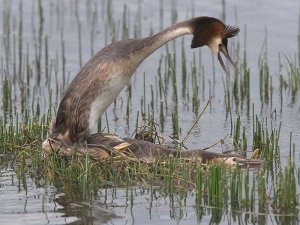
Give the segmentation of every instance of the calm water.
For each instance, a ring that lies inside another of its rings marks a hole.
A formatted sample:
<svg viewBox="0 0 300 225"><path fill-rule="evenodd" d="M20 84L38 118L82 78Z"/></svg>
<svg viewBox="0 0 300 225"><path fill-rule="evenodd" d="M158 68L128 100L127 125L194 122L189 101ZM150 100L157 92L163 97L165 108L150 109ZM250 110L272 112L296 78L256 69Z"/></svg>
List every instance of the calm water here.
<svg viewBox="0 0 300 225"><path fill-rule="evenodd" d="M26 178L27 184L27 188L26 192L23 188L18 188L23 185L21 183L19 187L19 181L15 172L10 169L6 169L0 171L0 219L0 224L30 224L34 225L45 224L64 224L77 221L78 217L64 217L65 213L60 211L64 208L62 206L55 202L55 200L59 195L57 192L55 187L51 186L44 188L38 188L29 177Z"/></svg>
<svg viewBox="0 0 300 225"><path fill-rule="evenodd" d="M72 209L59 198L60 194L55 187L38 188L30 178L26 178L28 188L27 192L18 189L18 180L13 170L1 166L0 179L0 224L60 224L90 222L94 224L182 224L208 223L213 221L216 212L205 208L200 214L195 206L194 193L189 193L184 204L175 197L166 196L158 190L145 190L135 189L129 194L124 190L99 190L97 199L85 209ZM298 21L300 6L299 1L262 0L246 1L231 0L226 2L226 23L239 25L241 29L240 37L230 40L229 45L233 46L239 40L241 50L240 57L244 48L245 30L247 34L246 39L248 65L251 71L251 105L253 102L255 112L262 118L268 118L268 123L275 127L282 121L280 144L282 159L286 159L289 153L290 135L291 130L296 148L297 163L299 163L300 129L300 109L299 98L292 104L288 91L284 91L284 99L281 110L279 94L279 65L278 56L280 52L282 64L286 65L285 56L294 60L298 51L297 37L300 27ZM134 27L141 25L141 36L148 36L152 31L157 32L163 27L169 26L174 21L180 21L190 17L206 15L222 18L222 7L221 0L203 1L176 1L174 13L171 1L162 1L163 12L161 14L159 1L113 0L109 14L107 1L100 1L95 5L95 1L79 0L77 20L75 14L75 0L64 1L42 1L44 21L42 37L48 36L49 59L53 61L52 76L51 88L55 90L55 75L61 86L63 70L61 63L62 38L64 42L66 64L65 73L69 81L75 76L80 66L78 33L78 18L81 26L81 60L83 64L95 53L111 41L112 31L108 21L115 23L118 39L122 39L123 34L122 30L123 12L127 10L126 19L129 29L129 37L134 37ZM201 58L205 76L199 83L200 112L210 95L214 97L210 106L194 129L186 144L190 148L201 148L213 144L231 130L230 118L226 117L223 82L224 74L208 48L201 48ZM132 79L132 97L128 125L125 118L126 104L128 94L125 89L118 98L115 106L111 106L107 112L109 120L110 132L114 132L121 136L130 136L135 129L137 110L141 109L140 102L144 95L143 74L145 74L146 92L146 103L150 105L150 84L155 85L160 58L165 55L166 49L162 48L149 57L138 69ZM38 7L36 1L27 1L23 2L23 51L29 51L29 62L35 61L34 37L39 27ZM262 105L259 93L259 74L258 61L266 35L268 59L273 85L273 96L272 103ZM193 124L196 116L192 109L190 100L179 95L179 124L182 138ZM4 6L9 5L11 9L10 33L17 35L19 18L19 0L7 1L0 1L1 25L3 21ZM167 99L169 107L166 113L163 133L169 142L168 135L172 133L172 90L171 85L167 89ZM233 108L233 118L236 118L237 110L241 112L242 125L246 127L246 132L250 144L252 135L252 118L246 112ZM43 77L42 84L37 87L42 110L46 112L49 107L49 94ZM178 93L181 93L181 68L180 64L181 38L174 42L178 56L176 69L178 80ZM194 53L199 62L199 50L189 50L191 37L186 36L185 41L185 50L189 66ZM222 211L221 224L238 224L238 217L234 217L230 211ZM92 35L91 11L97 9L97 21ZM155 103L154 118L159 124L159 100L156 96ZM5 59L4 40L1 37L0 52L1 62ZM54 111L59 100L60 91L53 91ZM215 81L210 90L209 86L212 82L213 64L216 68ZM271 215L265 218L268 223L273 223L275 218ZM213 149L220 152L226 147L219 145ZM272 111L278 112L276 119L270 117ZM4 28L0 25L0 36L4 37ZM92 8L86 7L87 2L91 2ZM285 67L281 72L287 76ZM173 43L168 48L173 52ZM32 94L31 98L36 99L37 95ZM17 98L16 103L18 108L20 103ZM46 52L42 47L42 55ZM235 60L237 55L231 54ZM90 43L93 35L93 44ZM158 91L154 89L155 95ZM0 67L6 63L1 63Z"/></svg>

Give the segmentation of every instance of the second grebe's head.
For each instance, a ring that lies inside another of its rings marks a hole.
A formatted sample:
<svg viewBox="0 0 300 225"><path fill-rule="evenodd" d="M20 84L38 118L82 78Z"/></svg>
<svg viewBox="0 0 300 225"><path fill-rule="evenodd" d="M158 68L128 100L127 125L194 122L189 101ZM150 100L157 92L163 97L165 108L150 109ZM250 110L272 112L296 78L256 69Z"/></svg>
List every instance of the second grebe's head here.
<svg viewBox="0 0 300 225"><path fill-rule="evenodd" d="M228 72L221 57L220 53L223 53L230 63L235 66L235 64L231 58L228 52L227 46L228 42L228 38L236 36L239 32L239 27L233 26L227 26L222 22L216 18L208 17L200 17L193 19L191 24L193 32L194 37L192 41L191 48L195 48L200 47L207 45L211 50L213 54L217 55L219 61L224 71L228 76Z"/></svg>

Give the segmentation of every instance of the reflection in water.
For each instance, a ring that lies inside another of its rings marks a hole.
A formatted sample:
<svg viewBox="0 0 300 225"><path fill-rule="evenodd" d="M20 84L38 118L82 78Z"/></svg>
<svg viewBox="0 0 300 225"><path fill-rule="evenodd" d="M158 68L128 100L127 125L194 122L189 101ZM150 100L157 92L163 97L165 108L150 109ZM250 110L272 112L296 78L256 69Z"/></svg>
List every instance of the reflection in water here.
<svg viewBox="0 0 300 225"><path fill-rule="evenodd" d="M37 188L36 186L30 178L26 177L27 191L24 191L16 174L13 170L0 170L0 225L13 224L15 225L20 224L24 225L57 224L67 224L78 220L78 217L65 217L65 213L59 212L63 207L54 201L56 189L51 186L44 188Z"/></svg>
<svg viewBox="0 0 300 225"><path fill-rule="evenodd" d="M80 218L80 220L70 223L74 225L81 224L91 224L96 225L101 224L105 224L112 220L119 217L113 212L115 211L112 210L107 208L106 205L98 201L94 201L90 203L83 202L81 203L74 203L70 202L70 199L68 199L67 195L62 197L56 200L65 207L64 208L59 210L60 211L64 213L68 217L76 217Z"/></svg>
<svg viewBox="0 0 300 225"><path fill-rule="evenodd" d="M237 223L256 224L265 224L271 221L275 221L279 224L296 224L299 220L298 215L283 215L255 213L257 210L248 210L239 206L235 199L231 199L231 203L224 202L222 206L212 203L212 205L208 204L208 199L205 194L201 200L197 199L197 195L194 191L184 190L177 193L169 192L165 189L152 186L145 188L134 187L126 189L100 189L97 194L95 199L90 202L82 202L78 203L73 201L71 196L76 196L76 193L58 193L57 189L51 186L44 188L37 187L31 179L26 176L26 183L27 191L24 191L22 185L12 170L2 170L0 178L0 221L0 225L11 224L72 224L76 225L81 224L151 224L194 224L197 220L197 223L214 224L233 224Z"/></svg>
<svg viewBox="0 0 300 225"><path fill-rule="evenodd" d="M169 194L165 192L160 188L148 187L150 188L132 188L128 190L122 189L103 189L99 190L96 200L86 208L83 204L76 209L71 209L71 215L77 215L87 224L193 224L197 223L210 224L233 224L237 223L256 224L265 224L271 221L278 221L279 224L284 221L290 224L296 224L298 220L297 216L276 216L268 214L259 214L243 212L238 209L232 210L228 204L226 208L209 207L205 207L196 204L196 196L194 192L188 192L183 196L180 194ZM80 224L79 221L73 224Z"/></svg>
<svg viewBox="0 0 300 225"><path fill-rule="evenodd" d="M121 35L133 37L137 33L143 36L167 26L173 21L186 19L190 14L220 17L221 9L220 1L160 1L164 9L160 11L158 1L139 1L135 0L93 1L88 0L80 1L71 0L57 1L20 1L0 1L1 18L11 19L1 22L0 30L1 38L0 51L2 79L6 73L17 75L16 69L20 73L20 77L11 78L12 83L16 84L11 90L17 94L11 96L16 111L24 111L23 106L31 113L30 108L39 108L41 112L49 110L49 105L57 103L61 93L68 82L68 74L71 81L78 71L81 64L89 59L91 55L103 47L113 39L121 39ZM197 202L196 195L193 191L182 194L167 193L158 188L134 189L103 189L99 191L96 199L90 203L76 203L68 198L68 193L56 199L57 188L49 186L43 188L37 187L30 178L25 176L27 191L25 191L13 171L3 169L0 173L0 224L115 224L193 224L197 223L210 224L266 224L270 223L285 224L299 224L299 216L279 215L269 214L269 209L265 209L267 215L241 212L239 202L232 199L222 203L222 207L210 206L206 198ZM247 38L247 62L251 70L251 101L255 106L255 112L260 112L262 117L267 116L275 109L282 111L278 116L283 122L281 133L281 158L287 158L290 141L289 131L293 129L293 137L297 147L300 143L299 132L299 101L291 106L288 99L280 107L277 94L278 52L294 56L298 29L299 0L282 1L278 0L256 1L257 5L250 1L227 0L226 5L226 22L237 21L242 30L240 37L242 47ZM211 54L203 48L199 70L203 70L204 75L199 77L199 99L203 101L213 93L214 98L210 108L210 112L205 114L193 131L191 139L186 143L188 146L207 147L223 136L225 131L229 131L231 121L224 118L224 92L220 76L211 76L215 69L205 54ZM130 102L130 115L127 127L124 119L124 103L128 97L126 91L119 97L115 106L107 110L111 129L121 136L128 136L135 127L137 111L140 105L141 96L146 92L145 101L150 102L150 87L143 88L143 73L147 74L144 83L154 82L160 59L165 57L165 48L162 54L156 53L139 68L132 81L132 92L135 96ZM262 46L266 26L268 31L268 44L270 72L273 76L274 92L273 104L262 106L258 95L259 71L257 63ZM179 116L180 126L184 134L193 125L195 116L188 99L179 97ZM169 109L161 122L166 134L172 133L171 112ZM252 122L242 109L238 111L243 114L248 136L251 138ZM166 89L166 104L172 105L172 88L167 82ZM180 81L181 68L180 63L180 49L178 44L177 49L177 63L178 81ZM187 54L188 62L193 61L192 56L198 58L198 51L193 54ZM164 112L163 108L156 107L154 118L158 121L160 109ZM38 2L43 2L43 11L39 15L37 7ZM129 21L122 28L122 17ZM26 77L32 79L27 83L21 80ZM177 2L177 12L174 6L169 2ZM19 12L20 2L22 2L23 12ZM178 90L184 85L178 82ZM19 34L23 40L19 43ZM4 85L0 85L1 94ZM5 5L12 10L5 10ZM23 94L25 99L19 99ZM79 6L74 6L75 1ZM212 93L210 85L212 81ZM26 71L20 72L27 67ZM246 33L247 37L242 36ZM38 95L41 99L37 100Z"/></svg>

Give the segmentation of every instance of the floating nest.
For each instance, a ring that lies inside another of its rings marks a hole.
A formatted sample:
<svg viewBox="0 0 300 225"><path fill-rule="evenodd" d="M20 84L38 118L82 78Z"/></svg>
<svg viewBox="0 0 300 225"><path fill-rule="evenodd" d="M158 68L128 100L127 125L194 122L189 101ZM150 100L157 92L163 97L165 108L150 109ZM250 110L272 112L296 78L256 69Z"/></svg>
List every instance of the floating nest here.
<svg viewBox="0 0 300 225"><path fill-rule="evenodd" d="M124 159L139 160L151 163L158 159L170 157L180 157L184 159L191 160L204 164L222 164L229 166L239 165L243 167L260 168L263 164L263 160L257 159L248 159L236 154L222 154L199 149L189 150L184 150L162 146L162 145L152 143L148 141L130 138L121 138L112 134L105 135L97 133L90 136L84 144L70 146L54 139L46 139L43 143L43 150L47 153L51 153L55 152L60 155L66 157L71 157L76 152L77 155L82 156L89 154L92 159L99 162L112 157L124 157Z"/></svg>

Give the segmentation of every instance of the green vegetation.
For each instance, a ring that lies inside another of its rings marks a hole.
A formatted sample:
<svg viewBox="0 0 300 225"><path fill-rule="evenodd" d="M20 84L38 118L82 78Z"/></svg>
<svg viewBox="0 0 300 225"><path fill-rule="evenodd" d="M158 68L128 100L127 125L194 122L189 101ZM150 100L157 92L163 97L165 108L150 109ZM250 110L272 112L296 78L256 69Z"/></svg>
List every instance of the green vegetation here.
<svg viewBox="0 0 300 225"><path fill-rule="evenodd" d="M282 128L285 122L277 120L275 98L279 98L281 114L284 107L293 107L299 99L300 77L300 38L298 33L298 61L287 56L278 76L271 74L267 56L267 37L264 41L257 71L251 70L247 61L246 28L243 53L239 49L239 40L231 49L236 58L243 56L229 77L215 78L216 69L214 63L210 69L204 64L201 50L191 52L187 49L189 39L183 38L170 43L158 53L158 57L151 62L151 69L145 72L138 69L136 76L140 85L135 85L136 79L117 99L114 104L99 121L98 131L119 132L118 127L127 125L125 135L130 136L135 133L149 136L158 142L162 140L168 144L179 146L191 146L194 130L210 130L210 127L202 127L201 121L207 116L215 116L214 112L215 108L221 108L225 123L229 122L231 127L220 125L220 129L231 130L221 142L229 140L230 144L227 150L234 149L237 154L249 157L253 152L265 161L265 166L258 170L243 169L239 167L229 168L219 165L202 165L192 160L179 159L171 157L158 159L150 163L118 155L100 162L95 162L90 155L81 156L76 154L76 148L70 157L63 157L57 153L43 154L41 147L42 141L46 138L61 96L71 79L88 58L106 43L128 37L139 37L149 35L144 30L142 10L137 11L132 21L131 11L127 5L123 5L123 13L119 19L113 17L113 1L87 1L86 15L78 9L84 4L79 1L65 14L62 0L50 3L39 0L32 2L32 9L36 19L30 23L24 19L24 3L18 0L18 10L14 11L12 1L4 1L0 10L2 20L0 88L1 97L0 108L0 168L12 167L16 172L18 177L20 190L27 190L26 176L30 176L39 187L50 183L66 194L74 202L93 201L99 188L113 188L122 187L129 191L134 185L145 188L159 185L168 196L179 196L180 202L184 202L187 197L187 192L195 192L195 203L200 219L204 209L212 214L212 222L219 223L226 212L236 218L244 214L243 220L247 223L263 223L265 215L273 214L277 219L276 223L297 223L299 211L300 169L295 162L296 147L293 141L293 133L282 134ZM255 94L252 89L255 72L258 78L260 112L251 97ZM164 21L163 1L159 2L160 28L168 25ZM70 21L74 21L73 37L64 31ZM281 135L289 139L289 149L280 147ZM177 21L177 5L173 4L171 14L172 23ZM223 93L216 88L220 79L223 79ZM45 7L50 9L52 17L46 13ZM173 141L167 141L169 133ZM223 7L223 17L227 16ZM281 155L289 155L284 160ZM140 10L142 3L137 1ZM278 95L273 91L278 89ZM55 41L51 32L55 34Z"/></svg>

